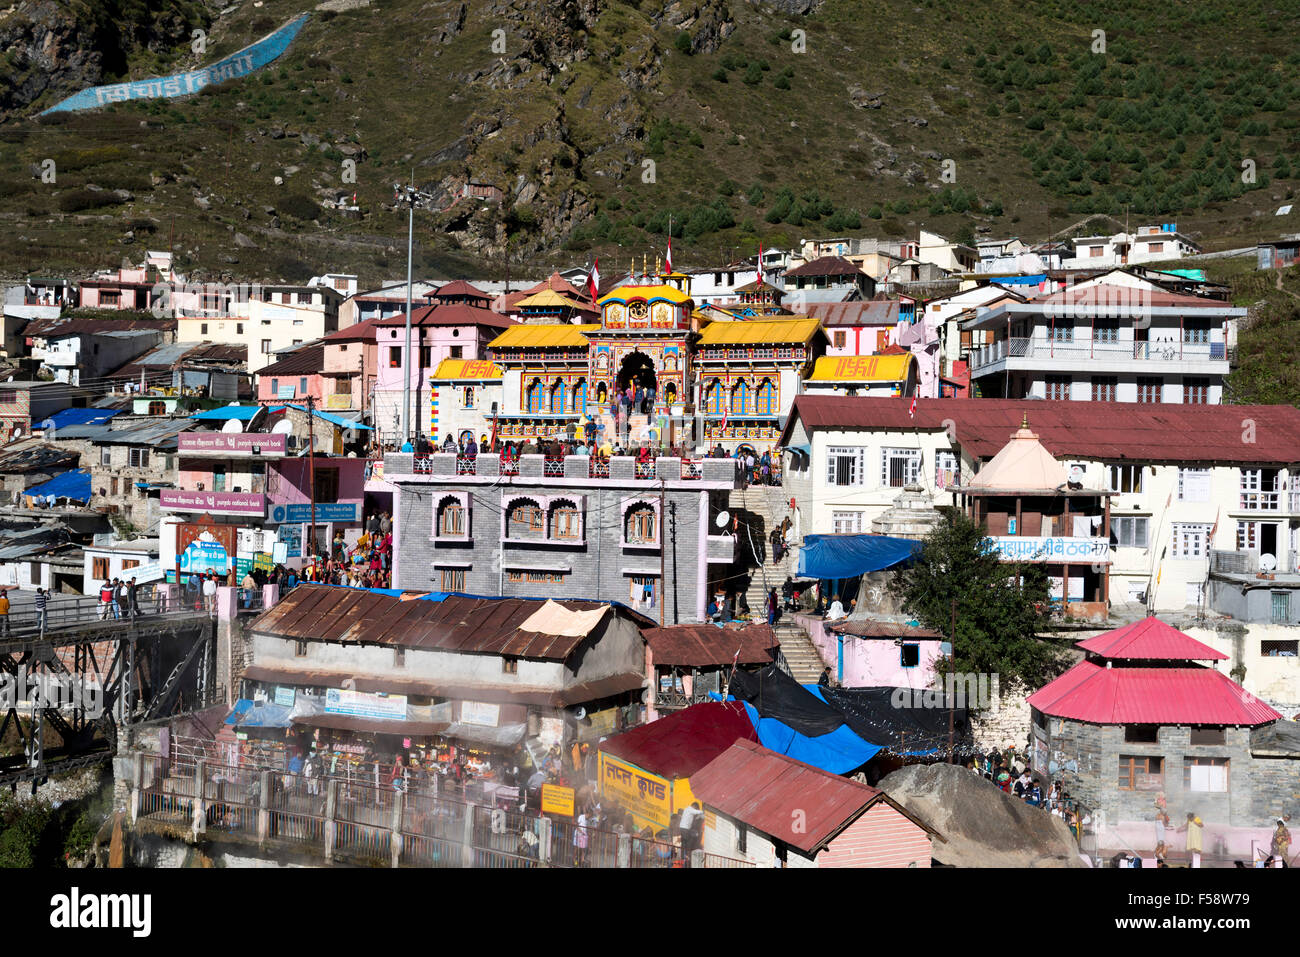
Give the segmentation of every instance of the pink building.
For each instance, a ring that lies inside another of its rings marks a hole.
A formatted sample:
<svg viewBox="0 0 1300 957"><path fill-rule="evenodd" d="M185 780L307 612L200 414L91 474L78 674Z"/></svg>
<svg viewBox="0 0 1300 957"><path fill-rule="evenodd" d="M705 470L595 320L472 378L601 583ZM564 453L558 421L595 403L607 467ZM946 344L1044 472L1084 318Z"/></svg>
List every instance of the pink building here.
<svg viewBox="0 0 1300 957"><path fill-rule="evenodd" d="M811 302L804 304L802 311L812 317L820 319L829 339L826 355L831 356L869 355L879 353L890 345L890 334L899 322L899 301L874 300L845 302Z"/></svg>
<svg viewBox="0 0 1300 957"><path fill-rule="evenodd" d="M944 639L939 633L908 624L876 620L842 620L831 623L817 616L799 614L794 618L805 629L823 661L841 686L848 688L879 687L920 689L930 687L934 679L936 663L942 656L940 646Z"/></svg>
<svg viewBox="0 0 1300 957"><path fill-rule="evenodd" d="M322 341L323 353L323 376L324 408L333 411L364 411L369 408L371 393L376 386L378 346L376 340L378 319L368 319L326 336Z"/></svg>
<svg viewBox="0 0 1300 957"><path fill-rule="evenodd" d="M275 526L289 526L294 533L283 537L293 541L303 540L311 521L312 481L315 487L316 540L323 552L333 540L336 532L343 532L345 542L350 547L355 544L361 533L365 499L365 475L368 463L367 459L317 455L313 469L305 457L288 457L272 462L267 476L268 524Z"/></svg>
<svg viewBox="0 0 1300 957"><path fill-rule="evenodd" d="M431 389L428 380L443 358L474 359L486 358L486 345L515 322L490 309L492 297L466 282L455 280L428 296L429 305L412 311L411 362L405 361L405 313L377 321L374 327L377 359L373 412L373 422L383 442L398 440L404 394L404 375L410 384L412 408L412 429L426 434L431 420Z"/></svg>
<svg viewBox="0 0 1300 957"><path fill-rule="evenodd" d="M299 349L264 367L255 374L257 386L257 399L260 404L274 404L286 401L293 401L301 404L309 397L314 398L318 408L325 408L325 380L322 374L324 358L324 346L319 344Z"/></svg>

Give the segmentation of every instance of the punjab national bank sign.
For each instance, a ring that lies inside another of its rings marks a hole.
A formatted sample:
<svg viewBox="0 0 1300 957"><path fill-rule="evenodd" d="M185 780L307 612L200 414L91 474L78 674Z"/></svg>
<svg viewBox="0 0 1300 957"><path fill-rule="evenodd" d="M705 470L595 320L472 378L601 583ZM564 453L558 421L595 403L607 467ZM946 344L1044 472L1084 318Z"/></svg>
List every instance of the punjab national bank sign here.
<svg viewBox="0 0 1300 957"><path fill-rule="evenodd" d="M183 512L204 512L212 514L265 517L266 497L260 493L194 491L174 489L165 489L160 491L160 506L163 510Z"/></svg>
<svg viewBox="0 0 1300 957"><path fill-rule="evenodd" d="M185 454L257 455L285 455L287 435L282 434L258 433L188 432L178 435L178 452Z"/></svg>

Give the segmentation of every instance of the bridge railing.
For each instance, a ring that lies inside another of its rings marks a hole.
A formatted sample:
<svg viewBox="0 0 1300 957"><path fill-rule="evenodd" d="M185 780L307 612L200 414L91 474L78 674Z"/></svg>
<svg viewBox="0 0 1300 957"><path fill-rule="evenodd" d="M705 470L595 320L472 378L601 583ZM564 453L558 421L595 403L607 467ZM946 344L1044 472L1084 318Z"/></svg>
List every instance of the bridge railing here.
<svg viewBox="0 0 1300 957"><path fill-rule="evenodd" d="M194 615L194 610L181 601L169 599L167 593L157 588L140 588L135 607L125 607L117 603L103 603L96 597L59 598L49 600L44 612L39 611L28 603L11 611L6 622L0 618L0 638L4 638L6 629L11 636L26 636L67 629L103 622L163 617L180 617Z"/></svg>
<svg viewBox="0 0 1300 957"><path fill-rule="evenodd" d="M129 779L129 803L134 824L143 820L235 834L259 844L293 844L331 860L342 858L398 866L504 868L575 867L657 868L686 866L680 848L666 842L597 827L580 827L572 820L468 802L461 795L451 796L357 781L329 780L259 768L231 766L205 760L173 761L162 755L137 752L129 756L136 766ZM710 855L696 866L749 866L745 863Z"/></svg>

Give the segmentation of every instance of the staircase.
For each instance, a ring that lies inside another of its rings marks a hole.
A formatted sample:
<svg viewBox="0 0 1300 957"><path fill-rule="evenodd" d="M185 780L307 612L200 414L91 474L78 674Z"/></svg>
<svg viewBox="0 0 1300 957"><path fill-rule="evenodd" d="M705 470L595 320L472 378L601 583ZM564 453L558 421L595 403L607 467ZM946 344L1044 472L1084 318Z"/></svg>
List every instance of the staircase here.
<svg viewBox="0 0 1300 957"><path fill-rule="evenodd" d="M763 559L757 564L752 563L744 593L754 619L765 621L766 597L769 590L776 589L779 600L785 577L797 575L797 563L792 553L787 553L778 564L771 563L769 532L788 515L788 504L781 487L755 485L743 490L737 488L730 493L729 507L733 515L741 517L737 558L742 561L754 552ZM775 630L789 673L802 684L816 683L826 666L805 632L786 614L778 619Z"/></svg>

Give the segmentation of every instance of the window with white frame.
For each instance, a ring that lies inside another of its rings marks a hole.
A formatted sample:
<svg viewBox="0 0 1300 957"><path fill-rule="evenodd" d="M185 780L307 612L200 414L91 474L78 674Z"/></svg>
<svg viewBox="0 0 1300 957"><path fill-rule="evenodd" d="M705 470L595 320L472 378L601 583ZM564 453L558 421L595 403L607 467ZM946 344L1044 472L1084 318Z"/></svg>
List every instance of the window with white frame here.
<svg viewBox="0 0 1300 957"><path fill-rule="evenodd" d="M862 513L858 511L833 511L832 515L833 525L833 533L838 534L857 534L862 532Z"/></svg>
<svg viewBox="0 0 1300 957"><path fill-rule="evenodd" d="M129 466L135 468L143 468L148 467L149 461L149 448L131 447L128 452L129 460Z"/></svg>
<svg viewBox="0 0 1300 957"><path fill-rule="evenodd" d="M101 466L111 466L111 447L106 445L101 447Z"/></svg>
<svg viewBox="0 0 1300 957"><path fill-rule="evenodd" d="M893 449L882 449L881 485L889 487L901 487L919 482L922 460L921 450Z"/></svg>
<svg viewBox="0 0 1300 957"><path fill-rule="evenodd" d="M1184 756L1184 790L1191 792L1224 792L1228 791L1229 771L1229 759L1225 757L1198 757Z"/></svg>
<svg viewBox="0 0 1300 957"><path fill-rule="evenodd" d="M1258 533L1259 523L1238 521L1237 526L1237 549L1244 551L1258 551L1259 545Z"/></svg>
<svg viewBox="0 0 1300 957"><path fill-rule="evenodd" d="M830 447L827 452L827 484L835 486L851 486L864 484L864 457L865 449L849 447Z"/></svg>
<svg viewBox="0 0 1300 957"><path fill-rule="evenodd" d="M1110 465L1106 467L1108 483L1107 487L1109 491L1119 493L1132 493L1137 494L1143 492L1143 485L1144 467L1140 465Z"/></svg>
<svg viewBox="0 0 1300 957"><path fill-rule="evenodd" d="M1207 524L1173 523L1171 557L1175 559L1194 559L1205 558L1208 553L1209 534L1212 527Z"/></svg>
<svg viewBox="0 0 1300 957"><path fill-rule="evenodd" d="M1116 545L1120 547L1147 548L1148 544L1149 518L1140 516L1111 516L1111 529Z"/></svg>
<svg viewBox="0 0 1300 957"><path fill-rule="evenodd" d="M945 489L960 483L960 468L958 458L955 452L941 450L936 452L936 488Z"/></svg>
<svg viewBox="0 0 1300 957"><path fill-rule="evenodd" d="M1211 473L1209 469L1196 469L1180 468L1178 472L1178 501L1208 502L1210 498Z"/></svg>

